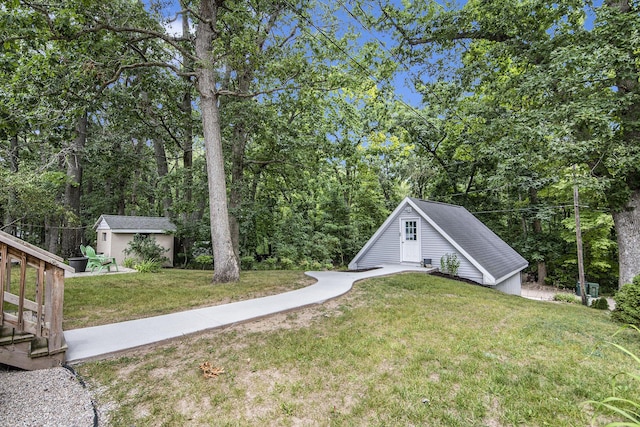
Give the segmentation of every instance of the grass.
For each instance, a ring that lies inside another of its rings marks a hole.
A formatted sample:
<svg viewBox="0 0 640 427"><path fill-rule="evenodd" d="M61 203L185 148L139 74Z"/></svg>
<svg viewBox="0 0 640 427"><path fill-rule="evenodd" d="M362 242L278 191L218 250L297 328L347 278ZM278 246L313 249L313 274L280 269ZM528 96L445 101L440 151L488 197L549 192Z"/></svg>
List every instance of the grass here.
<svg viewBox="0 0 640 427"><path fill-rule="evenodd" d="M361 281L350 294L333 301L317 306L166 344L148 351L76 367L94 391L100 408L111 408L108 415L111 425L159 426L208 425L319 425L342 426L363 425L496 426L576 426L601 425L615 418L611 414L595 415L586 400L600 400L611 394L610 379L619 371L632 370L634 361L602 342L613 340L636 352L640 346L639 336L623 332L611 338L619 327L609 320L608 313L579 306L532 301L483 288L421 274L409 274ZM226 371L217 378L205 379L197 366L206 361ZM627 388L628 397L638 398L638 388Z"/></svg>
<svg viewBox="0 0 640 427"><path fill-rule="evenodd" d="M242 272L239 283L211 285L213 272L175 269L165 269L158 273L109 274L65 279L64 317L63 328L65 330L111 323L164 314L274 294L306 286L314 281L299 271L254 271Z"/></svg>

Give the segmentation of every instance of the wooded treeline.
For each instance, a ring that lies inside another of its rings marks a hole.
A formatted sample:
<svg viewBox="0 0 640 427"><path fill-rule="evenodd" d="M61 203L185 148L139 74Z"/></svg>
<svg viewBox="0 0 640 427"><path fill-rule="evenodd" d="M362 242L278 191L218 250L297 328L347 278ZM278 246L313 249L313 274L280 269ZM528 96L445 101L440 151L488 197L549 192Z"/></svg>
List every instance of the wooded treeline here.
<svg viewBox="0 0 640 427"><path fill-rule="evenodd" d="M167 215L178 225L179 263L187 264L204 251L211 251L224 274L218 280L232 280L240 260L268 259L269 265L346 264L406 195L464 205L532 262L532 273L540 280L572 287L577 275L571 188L579 185L588 280L615 287L618 279L618 258L623 282L640 271L640 213L632 208L640 204L639 8L637 2L607 0L602 4L574 0L468 1L463 8L444 8L434 1L399 7L395 2L363 1L332 6L311 1L176 1L168 5L127 0L108 2L69 0L43 3L13 0L0 7L0 97L0 219L2 229L65 257L75 254L81 242L94 240L92 226L100 214ZM391 83L400 71L411 80L424 99L420 108L401 102ZM382 36L393 39L392 48L381 44Z"/></svg>

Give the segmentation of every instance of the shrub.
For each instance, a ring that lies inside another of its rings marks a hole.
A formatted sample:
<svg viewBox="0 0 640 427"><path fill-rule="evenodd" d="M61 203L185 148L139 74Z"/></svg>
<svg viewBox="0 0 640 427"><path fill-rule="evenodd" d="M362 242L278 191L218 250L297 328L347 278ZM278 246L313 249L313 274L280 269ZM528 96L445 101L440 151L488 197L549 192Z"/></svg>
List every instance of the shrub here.
<svg viewBox="0 0 640 427"><path fill-rule="evenodd" d="M440 266L441 272L448 274L452 276L457 276L460 263L456 254L452 254L446 253L440 260Z"/></svg>
<svg viewBox="0 0 640 427"><path fill-rule="evenodd" d="M276 270L277 258L273 257L270 257L261 262L260 268L264 270Z"/></svg>
<svg viewBox="0 0 640 427"><path fill-rule="evenodd" d="M317 261L312 261L309 267L309 268L314 271L319 271L323 269L323 264Z"/></svg>
<svg viewBox="0 0 640 427"><path fill-rule="evenodd" d="M607 310L609 309L609 305L607 300L605 297L601 297L592 301L591 306L592 308L597 309L603 310Z"/></svg>
<svg viewBox="0 0 640 427"><path fill-rule="evenodd" d="M202 254L197 256L194 261L196 264L200 265L203 270L208 267L210 269L214 268L213 267L213 256L209 255Z"/></svg>
<svg viewBox="0 0 640 427"><path fill-rule="evenodd" d="M309 260L305 259L304 259L299 262L298 266L301 270L305 270L305 271L309 269L310 265L311 264Z"/></svg>
<svg viewBox="0 0 640 427"><path fill-rule="evenodd" d="M250 256L244 256L240 258L241 269L246 271L254 269L255 263L255 259L254 257L249 255Z"/></svg>
<svg viewBox="0 0 640 427"><path fill-rule="evenodd" d="M285 270L290 270L294 268L294 261L289 258L281 258L280 261L280 267Z"/></svg>
<svg viewBox="0 0 640 427"><path fill-rule="evenodd" d="M161 262L156 260L151 259L147 260L141 261L135 264L134 267L138 272L143 273L153 273L157 272L161 270Z"/></svg>
<svg viewBox="0 0 640 427"><path fill-rule="evenodd" d="M157 243L154 237L139 234L135 234L133 239L128 245L124 252L128 256L133 255L141 261L143 262L152 260L161 264L167 259L163 254L169 250L157 244Z"/></svg>
<svg viewBox="0 0 640 427"><path fill-rule="evenodd" d="M136 261L134 258L128 257L123 260L123 266L127 268L131 268L131 269L135 268Z"/></svg>
<svg viewBox="0 0 640 427"><path fill-rule="evenodd" d="M623 285L621 289L615 294L614 299L616 303L616 307L612 313L612 319L619 322L627 324L631 324L636 326L640 326L640 274L634 278L632 283Z"/></svg>
<svg viewBox="0 0 640 427"><path fill-rule="evenodd" d="M580 298L575 295L566 293L559 293L554 295L553 299L554 301L570 303L581 304L582 302Z"/></svg>

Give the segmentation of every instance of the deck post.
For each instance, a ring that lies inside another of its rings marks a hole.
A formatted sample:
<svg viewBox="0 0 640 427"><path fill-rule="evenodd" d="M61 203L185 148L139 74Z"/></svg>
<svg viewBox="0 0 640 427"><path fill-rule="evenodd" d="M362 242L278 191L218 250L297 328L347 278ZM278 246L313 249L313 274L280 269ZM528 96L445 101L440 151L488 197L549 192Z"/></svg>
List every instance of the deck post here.
<svg viewBox="0 0 640 427"><path fill-rule="evenodd" d="M51 307L49 314L49 328L50 332L48 345L51 352L55 352L62 347L63 339L63 332L62 327L63 315L64 283L64 271L54 266L49 266L46 273L48 300L47 306Z"/></svg>

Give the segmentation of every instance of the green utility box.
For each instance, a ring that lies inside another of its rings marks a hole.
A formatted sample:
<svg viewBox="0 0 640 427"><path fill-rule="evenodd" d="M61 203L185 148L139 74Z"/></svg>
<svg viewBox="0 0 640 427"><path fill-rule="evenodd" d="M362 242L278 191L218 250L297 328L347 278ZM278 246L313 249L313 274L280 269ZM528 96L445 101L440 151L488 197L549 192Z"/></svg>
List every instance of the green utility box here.
<svg viewBox="0 0 640 427"><path fill-rule="evenodd" d="M599 285L598 283L590 282L585 282L585 290L587 294L593 298L598 298L599 294ZM576 288L576 294L577 296L581 296L580 285L579 281L578 283L577 281Z"/></svg>

